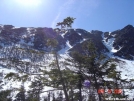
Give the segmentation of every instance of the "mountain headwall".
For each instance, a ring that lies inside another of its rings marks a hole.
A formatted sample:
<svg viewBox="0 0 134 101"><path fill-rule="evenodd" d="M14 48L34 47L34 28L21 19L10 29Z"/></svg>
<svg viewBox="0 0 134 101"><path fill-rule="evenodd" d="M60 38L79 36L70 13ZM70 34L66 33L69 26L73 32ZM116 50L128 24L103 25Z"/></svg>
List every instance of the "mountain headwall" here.
<svg viewBox="0 0 134 101"><path fill-rule="evenodd" d="M55 39L58 41L58 45L56 48L57 51L59 51L64 48L67 47L67 41L71 48L67 50L68 52L71 51L78 50L76 51L82 52L82 44L91 40L92 40L96 47L97 47L97 51L100 53L106 53L111 52L111 50L107 47L112 47L110 48L115 50L116 51L112 51L113 52L113 55L128 59L133 59L134 53L134 28L132 25L128 25L122 29L111 32L104 32L96 30L91 30L93 31L89 32L83 29L70 29L66 32L61 34L57 34L52 28L40 27L36 28L32 27L26 28L27 27L22 27L18 28L11 25L1 25L0 28L0 49L5 48L3 47L8 46L12 47L15 46L23 48L29 48L37 50L41 50L46 52L50 51L50 47L47 46L47 40L51 38L51 39Z"/></svg>

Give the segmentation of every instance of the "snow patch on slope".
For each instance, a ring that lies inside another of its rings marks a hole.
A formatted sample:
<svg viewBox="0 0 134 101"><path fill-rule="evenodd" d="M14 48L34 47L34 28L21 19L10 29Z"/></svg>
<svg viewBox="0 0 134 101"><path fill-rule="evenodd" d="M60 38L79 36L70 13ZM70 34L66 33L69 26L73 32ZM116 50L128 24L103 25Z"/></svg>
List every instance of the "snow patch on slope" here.
<svg viewBox="0 0 134 101"><path fill-rule="evenodd" d="M102 41L103 43L109 51L112 54L118 52L121 49L121 46L119 50L117 50L113 47L113 43L114 43L115 38L111 38L107 40L107 38L104 37L104 33L102 35L103 40ZM109 35L110 35L110 32L109 32ZM106 40L107 40L107 41Z"/></svg>
<svg viewBox="0 0 134 101"><path fill-rule="evenodd" d="M120 71L121 71L121 75L122 79L126 79L131 80L129 79L134 79L134 61L123 59L118 57L118 59L122 61L122 62L119 63L117 67L117 70Z"/></svg>
<svg viewBox="0 0 134 101"><path fill-rule="evenodd" d="M1 91L8 90L12 90L11 94L10 95L11 99L12 97L12 101L16 99L17 98L15 98L18 93L21 86L24 86L25 91L28 91L32 88L28 87L32 84L30 83L35 80L35 75L31 75L30 77L31 79L26 81L26 82L23 83L22 81L14 81L12 78L11 80L5 79L5 77L7 74L12 72L13 73L18 73L18 72L12 69L2 68L4 67L0 66L0 75L3 77L0 77L0 81L2 81L2 84L1 82L0 86L2 86L2 87ZM46 86L43 88L43 92L45 93L40 94L40 96L41 100L39 101L44 101L44 96L48 96L48 92L47 91L55 89L56 88ZM19 73L19 75L25 75L23 73ZM55 96L58 96L56 92L55 91ZM52 101L52 97L51 100L49 101ZM58 91L57 89L56 91Z"/></svg>
<svg viewBox="0 0 134 101"><path fill-rule="evenodd" d="M77 34L81 36L83 34L79 33Z"/></svg>
<svg viewBox="0 0 134 101"><path fill-rule="evenodd" d="M121 71L121 78L124 79L129 79L129 80L134 78L134 61L123 59L119 57L113 55L113 53L115 53L119 51L122 47L121 46L119 50L114 49L113 45L115 38L112 38L108 39L107 43L106 40L107 38L104 37L104 32L102 35L103 40L103 44L108 48L109 52L108 51L107 55L112 58L116 58L122 61L120 63L119 61L117 68L116 67L117 71ZM110 33L109 34L110 36Z"/></svg>
<svg viewBox="0 0 134 101"><path fill-rule="evenodd" d="M67 39L66 45L67 46L63 48L57 53L61 54L65 54L69 51L68 50L72 48L73 46L72 47Z"/></svg>
<svg viewBox="0 0 134 101"><path fill-rule="evenodd" d="M114 63L117 64L116 69L116 70L121 72L121 78L123 79L127 79L127 81L132 80L130 79L134 79L134 60L129 60L123 59L117 56L114 56L113 53L115 53L119 51L122 47L119 46L119 50L114 49L113 45L115 38L111 38L107 40L108 39L104 37L104 32L102 35L103 40L102 41L103 43L109 51L110 52L106 53L110 58L115 58L120 60L122 60L117 63L118 62ZM130 90L131 89L124 89L126 95L127 94L128 94L128 98L130 98L130 99L134 98L134 89ZM116 35L112 35L113 37ZM109 35L111 34L110 32ZM108 80L110 80L109 78Z"/></svg>
<svg viewBox="0 0 134 101"><path fill-rule="evenodd" d="M61 35L64 39L64 35L69 31L65 31L67 32L61 34Z"/></svg>

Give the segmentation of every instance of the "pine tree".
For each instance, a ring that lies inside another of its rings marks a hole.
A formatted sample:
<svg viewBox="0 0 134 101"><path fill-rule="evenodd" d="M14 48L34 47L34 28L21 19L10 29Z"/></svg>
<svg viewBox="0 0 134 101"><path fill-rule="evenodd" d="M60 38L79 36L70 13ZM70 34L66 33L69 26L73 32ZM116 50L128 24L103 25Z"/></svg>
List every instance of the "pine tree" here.
<svg viewBox="0 0 134 101"><path fill-rule="evenodd" d="M11 90L4 90L6 91L1 91L0 94L0 101L12 101L10 100L12 99L7 97L10 96Z"/></svg>
<svg viewBox="0 0 134 101"><path fill-rule="evenodd" d="M53 92L53 100L51 101L56 101L55 98L55 94Z"/></svg>
<svg viewBox="0 0 134 101"><path fill-rule="evenodd" d="M64 32L68 31L68 29L72 28L72 24L75 22L73 21L77 18L70 17L65 18L62 22L58 22L56 26L61 28L55 28L54 30L58 33L66 33Z"/></svg>
<svg viewBox="0 0 134 101"><path fill-rule="evenodd" d="M34 101L40 101L40 94L41 94L44 87L44 84L42 78L44 77L39 76L34 78L36 80L32 81L32 82L30 86L30 90L28 92L28 99L30 99L32 101L34 98Z"/></svg>
<svg viewBox="0 0 134 101"><path fill-rule="evenodd" d="M91 83L92 86L95 87L96 90L99 97L99 101L102 101L102 96L98 92L99 88L101 87L105 88L104 87L108 86L107 81L106 82L105 77L106 77L112 73L113 75L114 71L113 70L115 69L115 65L111 63L114 61L111 59L107 59L107 61L104 55L102 55L98 54L97 49L91 40L88 41L90 42L87 42L83 43L83 53L80 53L76 51L71 53L72 58L70 61L68 58L69 62L72 61L73 66L77 68L77 72L75 73L79 74L79 100L82 101L81 92L82 87L82 83L84 79L88 79ZM120 79L119 75L118 78L116 76L116 82L113 82L113 85L110 86L112 86L116 84L116 86L118 86L117 81L117 79Z"/></svg>
<svg viewBox="0 0 134 101"><path fill-rule="evenodd" d="M57 41L53 39L54 40L50 40L49 38L48 43L48 47L49 45L52 49L51 49L53 54L55 58L56 69L57 69L59 73L59 77L62 82L61 81L63 89L66 99L69 101L69 100L66 88L65 82L63 78L63 73L62 75L61 69L59 64L58 55L56 51L54 49L56 47L57 43Z"/></svg>
<svg viewBox="0 0 134 101"><path fill-rule="evenodd" d="M82 101L82 90L81 92L82 88L82 85L84 81L83 68L84 70L83 65L83 61L84 63L82 55L77 52L72 52L72 54L71 54L73 58L73 60L71 60L73 63L75 68L76 66L77 70L76 72L75 70L75 74L76 74L78 79L74 80L76 81L77 80L78 84L77 82L77 87L79 90L79 101ZM69 60L68 59L68 61L69 61Z"/></svg>
<svg viewBox="0 0 134 101"><path fill-rule="evenodd" d="M19 93L17 94L15 98L17 98L13 101L27 101L25 100L26 96L25 98L25 91L24 86L23 84L19 90Z"/></svg>
<svg viewBox="0 0 134 101"><path fill-rule="evenodd" d="M50 48L51 46L51 51L55 58L56 69L58 70L59 76L58 76L61 82L61 86L62 85L66 100L69 101L69 97L67 92L67 88L65 82L62 71L61 70L59 63L58 55L55 49L56 45L57 47L58 42L54 39L48 39L47 44ZM56 25L62 27L60 28L56 28L55 31L59 33L63 33L64 32L69 28L71 28L71 26L74 20L74 18L68 17L67 18L63 20L63 22L56 23L58 24Z"/></svg>

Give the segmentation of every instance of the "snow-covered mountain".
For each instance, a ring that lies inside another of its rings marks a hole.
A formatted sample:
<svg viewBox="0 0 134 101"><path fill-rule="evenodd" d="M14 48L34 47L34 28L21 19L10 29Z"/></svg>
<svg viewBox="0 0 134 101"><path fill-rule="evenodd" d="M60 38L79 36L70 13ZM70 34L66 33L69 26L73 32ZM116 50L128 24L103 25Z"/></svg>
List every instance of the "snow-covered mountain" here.
<svg viewBox="0 0 134 101"><path fill-rule="evenodd" d="M117 65L117 70L122 71L121 73L121 77L125 79L134 79L134 28L132 25L128 25L125 27L121 29L111 32L104 32L96 30L94 30L90 31L90 32L83 29L71 29L66 32L62 34L57 34L52 28L48 28L44 27L45 28L38 27L40 28L28 27L30 28L22 27L18 28L11 25L0 25L0 79L1 81L0 86L0 91L14 88L15 89L19 88L22 84L22 82L12 81L5 80L4 78L6 74L11 72L16 73L21 73L18 75L22 76L24 72L25 73L35 73L33 74L38 73L45 68L49 71L49 69L50 69L48 64L53 60L52 56L49 54L44 54L50 52L51 48L47 46L47 40L51 38L52 39L56 39L58 42L58 46L54 49L64 58L68 58L68 57L72 51L76 50L82 53L83 52L82 48L82 44L92 40L95 45L97 48L97 52L100 53L106 54L108 57L116 59L118 61L115 61L118 66ZM27 91L28 89L28 85L30 85L30 81L34 80L34 76L30 76L28 81L25 82L24 85L26 88ZM18 91L14 91L11 96L15 101L15 97ZM49 87L45 87L45 90L49 89L50 90L54 88ZM133 89L132 94L129 93L131 97L133 96L134 98L134 91ZM40 96L45 96L46 93L43 94ZM60 62L61 61L65 61L61 58ZM17 61L18 63L15 62Z"/></svg>
<svg viewBox="0 0 134 101"><path fill-rule="evenodd" d="M47 45L47 39L51 38L51 39L55 38L58 42L59 43L57 47L56 46L57 51L61 51L60 50L68 47L68 49L72 50L76 49L80 51L82 51L81 48L81 44L84 42L89 41L89 39L92 39L98 50L98 52L110 52L114 54L116 56L118 56L125 59L133 60L134 52L134 28L132 25L128 25L122 29L111 32L104 32L96 30L93 30L89 32L85 30L81 29L70 29L69 31L62 34L58 34L51 28L45 28L47 27L41 28L37 28L29 27L31 28L22 27L18 28L11 25L1 25L0 28L0 47L1 49L6 46L10 46L10 47L14 46L21 47L29 48L39 50L45 51L49 51L49 47Z"/></svg>

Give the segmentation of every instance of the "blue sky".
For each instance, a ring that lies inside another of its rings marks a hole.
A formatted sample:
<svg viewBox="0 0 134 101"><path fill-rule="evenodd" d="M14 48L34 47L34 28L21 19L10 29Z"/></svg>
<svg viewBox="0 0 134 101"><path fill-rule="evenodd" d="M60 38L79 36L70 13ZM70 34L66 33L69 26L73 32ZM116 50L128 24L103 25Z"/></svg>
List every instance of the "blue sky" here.
<svg viewBox="0 0 134 101"><path fill-rule="evenodd" d="M75 22L74 20L73 28L80 28L84 29L88 31L92 30L111 31L117 30L122 28L129 24L133 25L134 27L134 0L0 0L0 24L8 24L13 25L19 27L55 27L56 23L61 21L68 16L76 18Z"/></svg>

